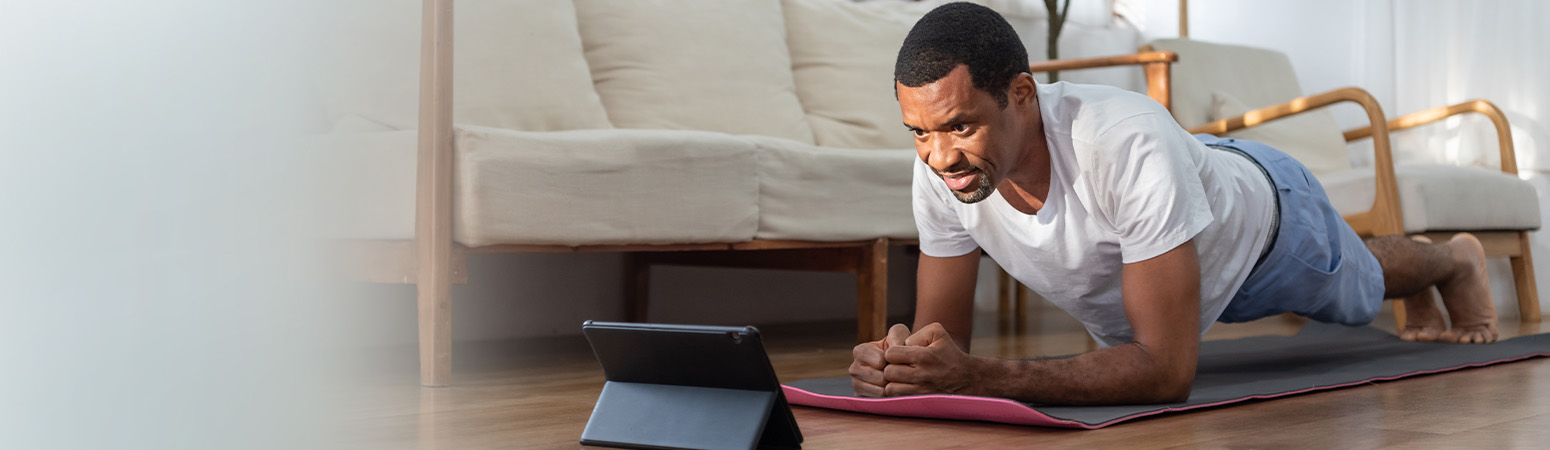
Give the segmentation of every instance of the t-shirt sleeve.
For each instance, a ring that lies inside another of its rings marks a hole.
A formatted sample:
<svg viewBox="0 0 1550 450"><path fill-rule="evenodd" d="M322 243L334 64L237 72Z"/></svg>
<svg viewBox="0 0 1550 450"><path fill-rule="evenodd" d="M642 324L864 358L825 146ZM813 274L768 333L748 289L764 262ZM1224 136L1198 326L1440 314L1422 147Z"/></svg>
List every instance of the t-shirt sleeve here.
<svg viewBox="0 0 1550 450"><path fill-rule="evenodd" d="M924 162L915 159L912 185L913 211L919 236L919 246L922 253L935 257L950 257L961 256L969 253L978 247L962 223L957 213L949 202L957 202L947 190L946 184L940 181Z"/></svg>
<svg viewBox="0 0 1550 450"><path fill-rule="evenodd" d="M1099 134L1088 151L1093 157L1087 170L1098 209L1119 240L1123 264L1148 260L1173 249L1193 238L1214 220L1200 177L1200 169L1191 156L1187 134L1176 132L1172 119L1158 114L1144 114L1122 120Z"/></svg>

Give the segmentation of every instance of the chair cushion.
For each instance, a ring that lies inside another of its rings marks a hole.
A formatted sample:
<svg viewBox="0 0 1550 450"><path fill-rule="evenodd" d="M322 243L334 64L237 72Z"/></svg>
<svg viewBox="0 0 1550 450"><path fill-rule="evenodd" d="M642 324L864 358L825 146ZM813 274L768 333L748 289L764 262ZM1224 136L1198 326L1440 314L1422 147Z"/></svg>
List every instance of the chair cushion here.
<svg viewBox="0 0 1550 450"><path fill-rule="evenodd" d="M1316 174L1326 174L1352 169L1346 143L1341 134L1328 134L1308 131L1321 129L1321 116L1313 113L1303 113L1264 124L1231 132L1226 136L1265 143L1292 156ZM1212 91L1212 121L1240 116L1251 110L1231 94L1219 91ZM1336 152L1329 149L1341 150Z"/></svg>
<svg viewBox="0 0 1550 450"><path fill-rule="evenodd" d="M577 0L576 6L582 39L594 82L612 123L619 128L701 130L780 137L810 143L815 139L796 95L783 15L778 0L727 1L723 0Z"/></svg>
<svg viewBox="0 0 1550 450"><path fill-rule="evenodd" d="M911 205L912 162L917 156L913 150L865 150L817 147L783 139L748 136L758 149L759 191L759 227L756 238L828 241L846 241L872 239L882 237L913 239L917 236Z"/></svg>
<svg viewBox="0 0 1550 450"><path fill-rule="evenodd" d="M1442 231L1531 230L1541 227L1540 209L1536 191L1529 182L1501 172L1471 167L1418 163L1399 163L1395 168L1405 232ZM1318 176L1337 211L1346 215L1370 210L1375 199L1374 171L1370 168L1360 168Z"/></svg>
<svg viewBox="0 0 1550 450"><path fill-rule="evenodd" d="M1288 56L1277 51L1242 46L1218 44L1188 39L1161 39L1149 44L1154 50L1178 52L1179 60L1171 68L1172 96L1171 110L1176 120L1187 129L1254 109L1280 104L1304 95ZM1318 175L1350 169L1348 150L1341 130L1327 108L1303 113L1292 122L1276 121L1266 126L1286 129L1263 133L1278 136L1305 136L1300 139L1284 142L1267 139L1243 138L1263 142L1288 153L1306 164ZM1241 104L1241 111L1232 112Z"/></svg>
<svg viewBox="0 0 1550 450"><path fill-rule="evenodd" d="M454 121L458 123L535 131L611 128L602 103L593 87L576 24L575 11L570 0L472 0L456 2L454 48ZM332 27L324 41L327 71L323 69L319 87L331 120L339 131L358 129L363 120L400 130L417 128L418 117L421 19L421 0L360 0L353 12Z"/></svg>

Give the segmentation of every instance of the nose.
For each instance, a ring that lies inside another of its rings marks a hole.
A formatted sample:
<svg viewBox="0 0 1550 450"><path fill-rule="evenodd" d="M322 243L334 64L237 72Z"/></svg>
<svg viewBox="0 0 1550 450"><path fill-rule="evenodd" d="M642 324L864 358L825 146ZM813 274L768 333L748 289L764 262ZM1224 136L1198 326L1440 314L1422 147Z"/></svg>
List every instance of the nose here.
<svg viewBox="0 0 1550 450"><path fill-rule="evenodd" d="M963 159L962 153L954 149L950 140L936 135L926 143L928 154L925 161L929 166L938 172L948 172L956 166L958 166Z"/></svg>

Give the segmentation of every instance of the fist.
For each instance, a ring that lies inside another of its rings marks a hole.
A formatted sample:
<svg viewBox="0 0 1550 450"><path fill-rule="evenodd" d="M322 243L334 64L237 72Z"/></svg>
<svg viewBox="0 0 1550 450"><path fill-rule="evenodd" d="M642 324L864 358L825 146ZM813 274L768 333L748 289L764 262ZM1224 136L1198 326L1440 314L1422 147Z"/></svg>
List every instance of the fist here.
<svg viewBox="0 0 1550 450"><path fill-rule="evenodd" d="M853 362L849 369L852 380L853 389L858 397L883 397L887 383L883 374L888 364L885 359L885 352L891 347L904 345L910 334L909 328L902 324L896 324L889 331L888 335L881 340L862 343L853 348Z"/></svg>

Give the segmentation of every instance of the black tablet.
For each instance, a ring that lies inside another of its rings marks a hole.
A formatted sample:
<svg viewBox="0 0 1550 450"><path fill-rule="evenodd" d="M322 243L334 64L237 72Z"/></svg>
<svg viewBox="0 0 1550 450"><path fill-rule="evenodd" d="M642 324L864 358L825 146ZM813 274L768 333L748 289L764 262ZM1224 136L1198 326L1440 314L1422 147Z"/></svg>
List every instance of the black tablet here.
<svg viewBox="0 0 1550 450"><path fill-rule="evenodd" d="M800 448L802 437L767 356L757 328L597 322L588 321L583 324L584 333L604 371L607 382L581 438L581 444L636 448L727 448L750 449L758 447Z"/></svg>

